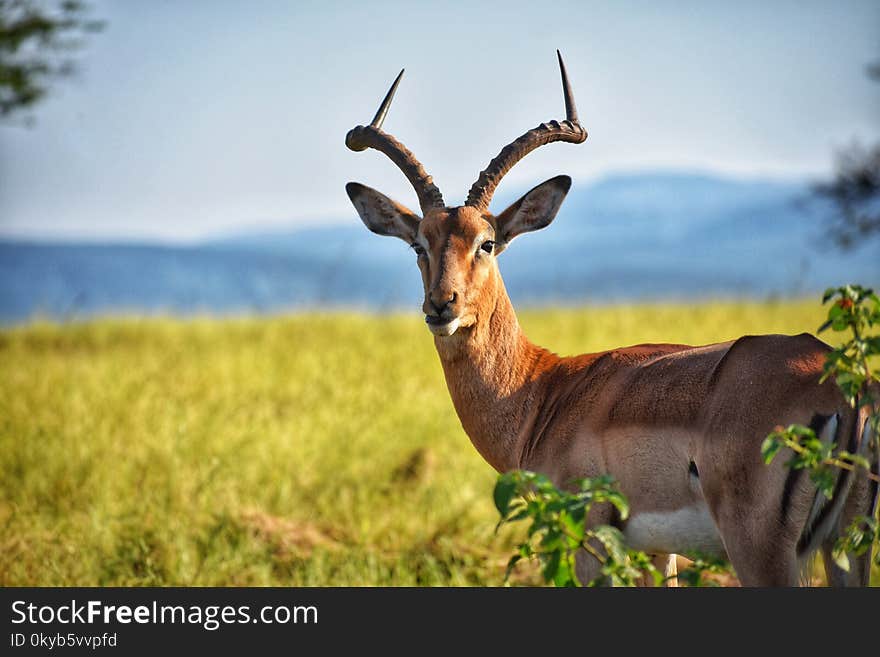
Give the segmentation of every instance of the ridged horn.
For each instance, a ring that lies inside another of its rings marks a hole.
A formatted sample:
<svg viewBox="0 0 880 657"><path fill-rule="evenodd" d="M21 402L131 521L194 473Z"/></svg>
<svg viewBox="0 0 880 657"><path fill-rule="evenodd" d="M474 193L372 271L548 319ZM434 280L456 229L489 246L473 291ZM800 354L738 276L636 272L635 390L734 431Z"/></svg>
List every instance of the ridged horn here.
<svg viewBox="0 0 880 657"><path fill-rule="evenodd" d="M366 126L357 126L348 132L345 139L346 146L353 151L361 151L370 148L380 151L389 157L405 175L415 190L423 215L431 208L443 208L445 205L440 191L422 165L406 147L392 136L384 132L381 128L405 70L401 70L391 86L370 124Z"/></svg>
<svg viewBox="0 0 880 657"><path fill-rule="evenodd" d="M501 151L480 174L477 180L470 189L465 205L474 207L483 212L487 211L496 188L508 171L518 162L528 154L539 147L557 141L563 141L577 144L585 141L588 133L579 123L573 94L561 53L557 50L558 61L560 68L566 113L566 119L561 122L554 120L540 125L530 130L506 146Z"/></svg>

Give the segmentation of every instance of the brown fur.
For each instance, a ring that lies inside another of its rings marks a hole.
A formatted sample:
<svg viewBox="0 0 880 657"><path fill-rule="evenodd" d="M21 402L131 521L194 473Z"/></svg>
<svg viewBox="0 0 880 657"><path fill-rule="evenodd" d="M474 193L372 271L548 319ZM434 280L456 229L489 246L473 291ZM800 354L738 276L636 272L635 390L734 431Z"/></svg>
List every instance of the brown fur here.
<svg viewBox="0 0 880 657"><path fill-rule="evenodd" d="M425 291L425 315L458 319L458 327L451 335L434 337L450 394L463 428L480 454L499 472L520 468L543 472L561 486L576 478L610 473L618 480L631 505L631 519L641 514L671 513L705 503L728 556L744 585L796 585L798 577L798 544L816 491L806 477L800 478L786 497L787 512L779 514L787 470L782 457L765 467L759 454L762 441L775 426L793 423L807 424L816 412L857 421L832 382L818 384L828 346L811 336L747 336L734 341L698 347L669 344L646 344L564 358L531 343L522 332L493 256L480 251L480 244L493 239L499 252L516 234L544 226L539 210L552 219L568 187L556 178L531 191L497 218L468 207L430 210L411 235L407 223L399 237L413 241L426 250L418 259ZM581 578L591 578L597 565L585 557L579 564ZM561 198L530 197L553 182ZM608 512L597 510L590 522L609 522ZM372 230L369 208L354 202ZM692 462L698 472L698 482L688 473ZM848 506L862 508L861 499ZM838 582L847 578L836 572Z"/></svg>

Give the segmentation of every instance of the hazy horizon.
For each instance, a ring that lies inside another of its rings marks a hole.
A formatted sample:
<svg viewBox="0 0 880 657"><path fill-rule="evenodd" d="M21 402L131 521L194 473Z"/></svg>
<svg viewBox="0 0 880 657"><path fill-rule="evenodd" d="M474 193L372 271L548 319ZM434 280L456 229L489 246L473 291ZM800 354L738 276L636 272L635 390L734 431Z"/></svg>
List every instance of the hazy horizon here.
<svg viewBox="0 0 880 657"><path fill-rule="evenodd" d="M109 244L114 245L198 246L220 240L274 234L294 234L298 232L325 228L332 229L352 227L366 231L354 209L344 208L340 213L326 216L303 217L298 220L261 221L257 218L214 229L208 227L204 233L189 235L162 235L129 233L120 235L109 234L105 235L50 233L5 234L0 230L0 241L8 244L23 243ZM806 197L808 186L815 180L816 176L783 176L740 175L714 172L707 169L632 169L601 173L591 178L574 179L570 196L577 196L579 191L585 193L607 184L625 184L646 179L657 182L687 179L703 179L725 183L801 187ZM493 205L506 206L532 186L528 181L523 181L517 188L508 185L497 194ZM566 201L559 212L562 217L580 213ZM592 218L579 216L584 222L590 222Z"/></svg>
<svg viewBox="0 0 880 657"><path fill-rule="evenodd" d="M94 1L92 17L108 21L106 31L91 37L79 56L81 74L52 86L49 99L36 109L33 129L0 124L0 237L183 241L230 232L333 223L354 215L343 189L347 180L361 181L415 207L414 194L401 174L381 153L347 151L342 140L352 126L369 121L394 75L404 66L407 71L385 126L417 154L452 204L460 202L479 171L507 142L542 121L561 116L563 106L554 49L562 49L589 139L581 146L557 144L535 152L514 168L499 190L499 198L561 172L570 174L580 186L616 173L682 171L741 178L797 180L827 176L836 150L857 138L867 142L880 138L880 88L864 72L880 51L880 5L871 2L755 3L558 3L552 11L568 19L547 21L548 8L523 2L445 3L431 6L397 3L297 3L125 4Z"/></svg>

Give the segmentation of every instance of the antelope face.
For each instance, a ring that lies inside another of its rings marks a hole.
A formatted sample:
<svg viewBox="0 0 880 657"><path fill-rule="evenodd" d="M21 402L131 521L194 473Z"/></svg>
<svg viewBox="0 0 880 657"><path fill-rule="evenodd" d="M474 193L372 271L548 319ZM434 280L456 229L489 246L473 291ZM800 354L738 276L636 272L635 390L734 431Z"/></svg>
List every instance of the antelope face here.
<svg viewBox="0 0 880 657"><path fill-rule="evenodd" d="M556 141L582 143L588 136L578 120L572 92L561 56L558 52L567 119L544 123L524 134L506 147L492 160L473 185L463 206L447 207L439 190L421 164L407 148L381 128L403 73L397 76L370 125L354 127L346 136L346 145L355 152L373 148L385 153L409 179L419 199L422 217L377 191L357 183L348 183L346 190L364 224L376 234L395 236L407 242L416 252L425 292L423 307L428 327L434 335L442 338L454 335L459 329L471 327L494 310L497 292L502 286L495 258L517 234L546 227L553 219L571 184L569 176L558 176L538 185L497 216L491 214L488 208L497 185L512 166L535 148Z"/></svg>
<svg viewBox="0 0 880 657"><path fill-rule="evenodd" d="M482 291L488 280L497 270L494 258L496 243L495 225L473 208L461 207L431 213L420 222L412 245L422 277L424 292L423 310L427 326L435 336L444 337L454 334L458 328L472 326L479 315L480 299L486 296Z"/></svg>
<svg viewBox="0 0 880 657"><path fill-rule="evenodd" d="M346 189L365 226L377 234L397 237L407 242L415 252L423 283L424 299L422 307L428 327L435 336L446 337L454 334L458 329L470 327L492 312L497 291L501 285L496 258L516 235L545 227L553 220L571 184L569 176L558 176L534 188L496 217L471 206L432 209L422 218L374 189L355 183L349 183Z"/></svg>

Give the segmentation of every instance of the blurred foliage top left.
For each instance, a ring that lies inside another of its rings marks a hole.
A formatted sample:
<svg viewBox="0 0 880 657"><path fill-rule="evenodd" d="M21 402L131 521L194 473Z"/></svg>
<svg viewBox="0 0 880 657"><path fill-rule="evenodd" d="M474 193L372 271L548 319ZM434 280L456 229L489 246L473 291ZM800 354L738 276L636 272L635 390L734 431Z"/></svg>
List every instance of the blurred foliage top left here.
<svg viewBox="0 0 880 657"><path fill-rule="evenodd" d="M104 29L104 22L89 18L89 9L84 3L73 0L65 0L52 7L30 0L0 0L0 119L24 116L26 123L30 120L29 112L35 104L45 97L51 80L70 76L76 72L76 64L72 53L82 48L88 35Z"/></svg>

